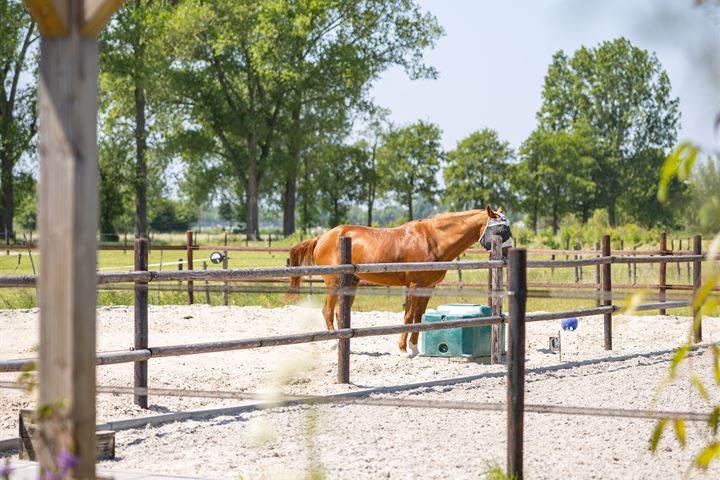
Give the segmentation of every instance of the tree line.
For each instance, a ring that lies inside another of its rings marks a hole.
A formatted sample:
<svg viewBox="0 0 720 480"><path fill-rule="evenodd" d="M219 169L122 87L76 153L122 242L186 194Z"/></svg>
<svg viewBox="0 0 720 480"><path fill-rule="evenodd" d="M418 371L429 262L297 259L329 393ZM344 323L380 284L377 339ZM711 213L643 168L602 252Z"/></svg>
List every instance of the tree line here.
<svg viewBox="0 0 720 480"><path fill-rule="evenodd" d="M671 95L669 78L654 54L636 47L624 38L553 55L545 79L536 129L515 149L489 127L479 128L446 153L442 148L440 127L427 120L396 126L388 120L390 113L372 100L369 89L386 69L399 66L413 79L433 79L439 73L422 58L444 33L436 18L411 0L268 0L261 2L246 0L128 0L102 35L100 72L100 223L103 233L131 229L141 236L149 230L180 228L198 218L198 206L215 205L221 217L244 225L250 238L259 236L261 211L281 217L283 233L348 222L351 212L363 209L363 224L377 224L373 214L378 207L394 203L402 208L404 220L416 218L419 205L455 210L501 205L535 230L548 224L556 231L569 214L585 222L596 209L606 209L611 223L633 222L646 226L684 224L689 216L678 206L708 185L673 182L670 202L662 206L654 195L663 158L675 143L679 124L678 99ZM34 152L36 124L34 82L21 79L35 75L37 33L20 0L0 0L0 62L0 186L3 227L13 233L16 214L22 226L31 227L34 220Z"/></svg>

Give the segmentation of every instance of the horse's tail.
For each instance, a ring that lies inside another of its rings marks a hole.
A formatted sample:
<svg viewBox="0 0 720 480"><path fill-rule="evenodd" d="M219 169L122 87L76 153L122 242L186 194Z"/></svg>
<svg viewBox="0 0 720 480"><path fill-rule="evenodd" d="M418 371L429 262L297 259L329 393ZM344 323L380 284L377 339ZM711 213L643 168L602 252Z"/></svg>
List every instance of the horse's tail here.
<svg viewBox="0 0 720 480"><path fill-rule="evenodd" d="M317 243L318 237L301 242L290 249L290 266L309 266L314 265L314 260L313 253ZM285 296L285 300L292 301L297 298L302 276L295 276L290 278L290 287L289 291Z"/></svg>

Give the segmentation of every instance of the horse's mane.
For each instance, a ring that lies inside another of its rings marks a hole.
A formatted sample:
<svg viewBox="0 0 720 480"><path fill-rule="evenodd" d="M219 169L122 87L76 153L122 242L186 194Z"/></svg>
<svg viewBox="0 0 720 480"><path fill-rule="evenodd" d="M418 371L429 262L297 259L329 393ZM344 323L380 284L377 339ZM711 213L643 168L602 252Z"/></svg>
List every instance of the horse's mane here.
<svg viewBox="0 0 720 480"><path fill-rule="evenodd" d="M473 209L475 210L470 210L458 212L446 212L438 213L431 217L426 220L443 220L452 219L457 217L468 216L466 215L477 213L483 209Z"/></svg>

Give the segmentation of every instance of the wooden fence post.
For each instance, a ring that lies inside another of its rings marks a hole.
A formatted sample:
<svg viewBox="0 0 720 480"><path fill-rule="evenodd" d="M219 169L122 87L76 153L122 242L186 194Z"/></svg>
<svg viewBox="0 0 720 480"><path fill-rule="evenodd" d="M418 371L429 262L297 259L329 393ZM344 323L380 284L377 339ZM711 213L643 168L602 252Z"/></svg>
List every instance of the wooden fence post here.
<svg viewBox="0 0 720 480"><path fill-rule="evenodd" d="M147 282L136 282L134 290L134 350L148 349L148 286ZM136 238L134 252L134 267L135 271L148 271L148 240L145 238ZM148 385L148 361L134 362L134 385L136 389L139 388L147 389ZM139 395L135 393L134 398L134 403L144 409L148 409L148 398L146 394Z"/></svg>
<svg viewBox="0 0 720 480"><path fill-rule="evenodd" d="M178 261L178 271L182 271L183 269L183 260L181 257ZM182 285L182 280L179 280L178 283L178 285Z"/></svg>
<svg viewBox="0 0 720 480"><path fill-rule="evenodd" d="M518 480L523 480L524 409L525 359L526 342L525 337L525 315L527 292L527 271L526 267L527 253L525 249L512 249L509 255L509 272L510 282L508 294L510 319L509 328L508 359L507 404L507 471L508 477Z"/></svg>
<svg viewBox="0 0 720 480"><path fill-rule="evenodd" d="M194 269L193 258L193 233L190 229L187 232L186 253L187 261L187 270L189 271ZM193 283L192 279L187 281L188 304L191 305L194 303L194 298Z"/></svg>
<svg viewBox="0 0 720 480"><path fill-rule="evenodd" d="M503 285L503 271L501 267L489 269L489 275L491 278L491 300L492 316L501 316L503 299L500 295ZM502 332L502 324L492 324L491 329L490 358L490 364L499 364L501 360L502 344L501 346ZM502 260L502 238L494 234L491 238L491 260Z"/></svg>
<svg viewBox="0 0 720 480"><path fill-rule="evenodd" d="M636 263L632 265L632 269L633 273L632 278L632 284L635 285L637 284L637 272L638 264ZM638 255L637 254L637 246L633 246L633 257Z"/></svg>
<svg viewBox="0 0 720 480"><path fill-rule="evenodd" d="M595 281L596 289L595 287L596 302L595 302L598 307L601 305L601 273L600 275L601 268L599 264L595 266ZM599 254L600 246L599 242L595 242L595 256L597 257L601 256Z"/></svg>
<svg viewBox="0 0 720 480"><path fill-rule="evenodd" d="M667 265L666 263L659 263L659 295L658 302L665 302L666 297ZM661 232L660 237L660 256L665 256L667 251L667 232ZM666 309L662 308L657 312L661 315L666 315Z"/></svg>
<svg viewBox="0 0 720 480"><path fill-rule="evenodd" d="M701 288L702 279L701 276L701 268L702 263L699 259L693 262L693 339L694 343L698 343L702 341L702 319L700 307L694 307L695 300ZM693 250L693 255L702 255L702 238L699 234L694 237Z"/></svg>
<svg viewBox="0 0 720 480"><path fill-rule="evenodd" d="M37 99L39 174L44 180L38 186L38 220L40 236L40 276L38 282L40 305L39 383L37 404L54 407L54 414L41 416L40 423L48 443L39 449L40 472L55 471L56 454L67 448L79 456L79 464L68 473L72 478L95 479L96 378L95 359L96 333L96 283L98 208L98 160L97 137L99 29L119 6L106 1L98 1L94 9L86 8L81 0L68 0L60 2L40 1L27 3L40 31ZM60 402L65 407L56 408Z"/></svg>
<svg viewBox="0 0 720 480"><path fill-rule="evenodd" d="M353 274L342 274L340 277L340 287L342 293L339 297L339 306L338 329L351 328L351 311L352 293L347 291L352 288L353 278ZM345 384L350 383L349 364L350 366L350 339L339 339L338 344L338 383ZM351 237L340 237L340 264L352 264L352 241Z"/></svg>
<svg viewBox="0 0 720 480"><path fill-rule="evenodd" d="M207 305L210 305L211 303L209 284L207 278L204 282L204 284L205 300ZM202 268L203 270L207 270L207 263L206 261L202 261Z"/></svg>
<svg viewBox="0 0 720 480"><path fill-rule="evenodd" d="M603 306L612 306L611 267L610 262L603 265ZM604 316L604 346L605 350L612 350L612 313L606 313ZM611 257L611 244L609 235L604 235L602 238L602 257Z"/></svg>

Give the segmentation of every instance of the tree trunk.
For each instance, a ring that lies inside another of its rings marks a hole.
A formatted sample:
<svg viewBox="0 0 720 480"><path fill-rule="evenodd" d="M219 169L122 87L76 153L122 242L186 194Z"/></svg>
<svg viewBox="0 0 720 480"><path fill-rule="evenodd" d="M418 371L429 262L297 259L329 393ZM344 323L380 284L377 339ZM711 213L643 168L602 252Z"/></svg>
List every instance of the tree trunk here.
<svg viewBox="0 0 720 480"><path fill-rule="evenodd" d="M13 168L13 163L10 158L11 154L6 151L2 152L0 180L2 195L2 206L3 210L2 215L3 227L9 238L14 238L13 217L14 219L14 193L13 176L12 172Z"/></svg>
<svg viewBox="0 0 720 480"><path fill-rule="evenodd" d="M558 210L557 205L553 203L552 212L552 224L553 234L557 234L559 229Z"/></svg>
<svg viewBox="0 0 720 480"><path fill-rule="evenodd" d="M283 194L283 234L286 238L295 232L295 219L296 197L297 180L295 170L288 177L285 182L285 186Z"/></svg>
<svg viewBox="0 0 720 480"><path fill-rule="evenodd" d="M414 217L413 206L412 192L411 191L408 195L408 205L409 221L412 221Z"/></svg>
<svg viewBox="0 0 720 480"><path fill-rule="evenodd" d="M616 203L614 198L608 198L608 214L610 226L612 227L616 226Z"/></svg>
<svg viewBox="0 0 720 480"><path fill-rule="evenodd" d="M373 216L373 212L375 196L375 186L371 185L369 194L368 198L367 209L367 226L372 227Z"/></svg>
<svg viewBox="0 0 720 480"><path fill-rule="evenodd" d="M135 192L136 196L135 209L135 238L147 237L147 176L146 153L147 146L146 141L146 101L144 87L142 79L136 76L135 81L135 131L136 153L135 178ZM144 56L141 52L138 56Z"/></svg>
<svg viewBox="0 0 720 480"><path fill-rule="evenodd" d="M259 237L258 206L258 177L257 173L258 153L257 141L255 132L251 132L248 136L247 142L248 152L247 194L246 219L246 232L250 240L257 240Z"/></svg>

